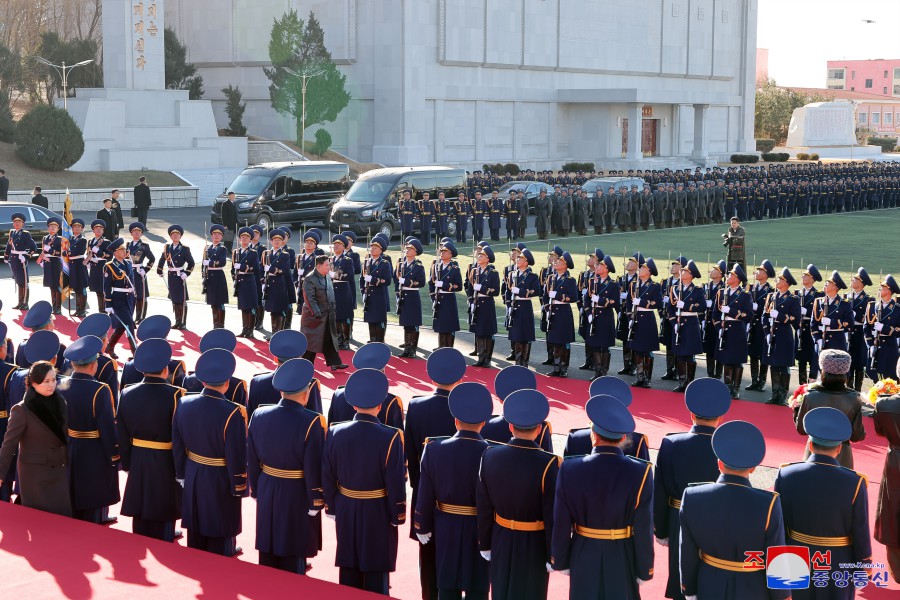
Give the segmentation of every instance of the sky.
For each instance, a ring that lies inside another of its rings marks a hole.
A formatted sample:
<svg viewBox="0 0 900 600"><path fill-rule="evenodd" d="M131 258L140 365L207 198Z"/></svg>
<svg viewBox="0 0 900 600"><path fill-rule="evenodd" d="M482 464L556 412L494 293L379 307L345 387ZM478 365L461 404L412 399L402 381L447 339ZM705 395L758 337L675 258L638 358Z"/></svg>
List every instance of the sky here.
<svg viewBox="0 0 900 600"><path fill-rule="evenodd" d="M897 34L897 25L900 20L900 0L759 0L757 48L769 48L769 76L781 86L825 88L828 61L844 59L900 59L900 38ZM863 20L873 20L874 24L864 23Z"/></svg>

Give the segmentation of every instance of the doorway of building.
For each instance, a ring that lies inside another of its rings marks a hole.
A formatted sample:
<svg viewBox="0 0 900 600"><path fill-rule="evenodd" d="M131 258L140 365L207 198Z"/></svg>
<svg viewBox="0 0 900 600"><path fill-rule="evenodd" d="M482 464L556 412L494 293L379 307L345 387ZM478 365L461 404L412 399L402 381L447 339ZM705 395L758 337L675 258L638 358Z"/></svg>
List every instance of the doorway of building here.
<svg viewBox="0 0 900 600"><path fill-rule="evenodd" d="M642 119L642 136L641 147L642 151L645 155L654 156L658 155L657 138L658 119Z"/></svg>

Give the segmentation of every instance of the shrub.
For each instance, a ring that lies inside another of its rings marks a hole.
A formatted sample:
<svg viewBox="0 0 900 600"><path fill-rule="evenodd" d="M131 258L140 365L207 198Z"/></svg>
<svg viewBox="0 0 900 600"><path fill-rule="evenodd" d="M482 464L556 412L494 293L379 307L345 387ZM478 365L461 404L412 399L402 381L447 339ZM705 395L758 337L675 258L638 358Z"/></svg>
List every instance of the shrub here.
<svg viewBox="0 0 900 600"><path fill-rule="evenodd" d="M730 158L731 162L736 164L749 163L756 163L760 160L758 155L744 154L733 154Z"/></svg>
<svg viewBox="0 0 900 600"><path fill-rule="evenodd" d="M521 170L517 164L513 163L507 163L504 167L504 173L508 173L514 176L519 174Z"/></svg>
<svg viewBox="0 0 900 600"><path fill-rule="evenodd" d="M899 141L895 138L889 137L869 137L867 141L868 145L874 145L881 146L883 152L893 152Z"/></svg>
<svg viewBox="0 0 900 600"><path fill-rule="evenodd" d="M799 160L809 160L811 156L807 153L798 153L795 157Z"/></svg>
<svg viewBox="0 0 900 600"><path fill-rule="evenodd" d="M814 161L818 161L820 157L819 156L817 153L812 153L809 158L809 160Z"/></svg>
<svg viewBox="0 0 900 600"><path fill-rule="evenodd" d="M16 125L10 108L8 95L4 92L0 92L0 141L11 143L15 141L15 133Z"/></svg>
<svg viewBox="0 0 900 600"><path fill-rule="evenodd" d="M784 162L788 160L790 156L788 153L781 153L767 152L762 154L762 160L768 162Z"/></svg>
<svg viewBox="0 0 900 600"><path fill-rule="evenodd" d="M221 90L224 94L226 98L226 102L225 111L229 118L228 126L225 130L226 135L230 136L239 137L246 136L247 130L243 123L243 115L247 106L246 103L242 103L242 93L238 87L233 87L230 83L229 86Z"/></svg>
<svg viewBox="0 0 900 600"><path fill-rule="evenodd" d="M595 163L591 162L586 162L582 163L578 162L570 162L562 165L561 170L567 173L575 173L579 171L590 172L595 171Z"/></svg>
<svg viewBox="0 0 900 600"><path fill-rule="evenodd" d="M509 163L505 164L501 163L497 163L493 164L484 164L482 167L484 171L491 171L492 173L502 175L508 172L512 175L517 175L521 170L517 164L513 163Z"/></svg>
<svg viewBox="0 0 900 600"><path fill-rule="evenodd" d="M52 171L64 170L77 162L84 152L84 141L82 133L70 115L65 110L48 105L37 105L21 120L16 129L17 154L29 165L36 168Z"/></svg>
<svg viewBox="0 0 900 600"><path fill-rule="evenodd" d="M762 139L756 139L756 150L763 153L771 153L775 146L777 142L773 139Z"/></svg>
<svg viewBox="0 0 900 600"><path fill-rule="evenodd" d="M321 158L328 150L331 146L332 142L332 138L329 132L322 127L315 132L315 143L312 148L312 152Z"/></svg>

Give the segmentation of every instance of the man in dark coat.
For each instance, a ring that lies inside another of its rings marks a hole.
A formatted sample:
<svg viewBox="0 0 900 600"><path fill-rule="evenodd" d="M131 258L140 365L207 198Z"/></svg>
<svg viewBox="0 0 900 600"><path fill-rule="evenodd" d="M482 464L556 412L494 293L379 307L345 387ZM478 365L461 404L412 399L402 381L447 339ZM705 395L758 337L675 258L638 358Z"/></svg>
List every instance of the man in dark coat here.
<svg viewBox="0 0 900 600"><path fill-rule="evenodd" d="M222 224L229 232L224 237L224 242L229 251L233 249L233 244L238 227L238 222L237 209L235 203L235 193L229 190L226 201L221 205L221 216ZM141 186L135 186L136 191Z"/></svg>
<svg viewBox="0 0 900 600"><path fill-rule="evenodd" d="M7 201L8 199L9 181L5 174L5 170L0 169L0 201Z"/></svg>
<svg viewBox="0 0 900 600"><path fill-rule="evenodd" d="M38 205L48 209L49 205L48 200L42 193L41 187L36 186L33 191L32 204Z"/></svg>
<svg viewBox="0 0 900 600"><path fill-rule="evenodd" d="M322 352L325 356L326 364L330 365L332 371L347 368L342 362L338 350L338 346L335 313L335 294L332 279L328 275L330 268L328 257L322 255L315 258L315 271L304 279L302 288L304 299L303 310L301 316L301 331L308 339L308 348L303 357L314 363L316 353Z"/></svg>
<svg viewBox="0 0 900 600"><path fill-rule="evenodd" d="M103 236L108 240L111 241L118 237L118 222L116 214L112 207L112 198L105 198L103 201L103 208L96 212L96 219L101 220L105 223Z"/></svg>
<svg viewBox="0 0 900 600"><path fill-rule="evenodd" d="M137 216L137 220L147 225L148 212L152 204L151 197L150 188L146 181L146 177L139 177L139 184L133 187L133 200L138 212Z"/></svg>

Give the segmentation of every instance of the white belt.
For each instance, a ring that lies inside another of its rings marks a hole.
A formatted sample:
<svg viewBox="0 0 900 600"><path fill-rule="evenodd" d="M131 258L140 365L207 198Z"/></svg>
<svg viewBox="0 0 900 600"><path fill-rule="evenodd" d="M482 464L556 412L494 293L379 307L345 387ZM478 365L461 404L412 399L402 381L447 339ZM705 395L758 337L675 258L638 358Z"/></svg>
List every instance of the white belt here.
<svg viewBox="0 0 900 600"><path fill-rule="evenodd" d="M101 258L91 257L91 262L92 262L96 263L101 262Z"/></svg>
<svg viewBox="0 0 900 600"><path fill-rule="evenodd" d="M350 282L346 280L333 280L332 283L335 284L341 283L342 284L346 284Z"/></svg>
<svg viewBox="0 0 900 600"><path fill-rule="evenodd" d="M553 299L555 300L551 300L551 305L558 305L569 304L568 302L560 301Z"/></svg>
<svg viewBox="0 0 900 600"><path fill-rule="evenodd" d="M170 272L180 272L184 270L184 267L167 267L167 270Z"/></svg>
<svg viewBox="0 0 900 600"><path fill-rule="evenodd" d="M727 321L740 321L740 319L729 317L726 316L724 320Z"/></svg>
<svg viewBox="0 0 900 600"><path fill-rule="evenodd" d="M635 310L641 312L655 312L657 309L641 307L635 307Z"/></svg>
<svg viewBox="0 0 900 600"><path fill-rule="evenodd" d="M696 317L700 316L700 314L696 312L683 312L679 315L675 315L677 316L684 317Z"/></svg>
<svg viewBox="0 0 900 600"><path fill-rule="evenodd" d="M69 259L72 260L84 259L87 255L85 254L81 254L83 255L75 256L70 256Z"/></svg>
<svg viewBox="0 0 900 600"><path fill-rule="evenodd" d="M857 326L862 326L865 324L862 322L854 322L854 325Z"/></svg>
<svg viewBox="0 0 900 600"><path fill-rule="evenodd" d="M529 298L519 298L513 298L513 300L520 302L531 302L533 299L533 297Z"/></svg>
<svg viewBox="0 0 900 600"><path fill-rule="evenodd" d="M802 317L802 320L805 321L810 321L811 319L811 317Z"/></svg>
<svg viewBox="0 0 900 600"><path fill-rule="evenodd" d="M206 268L208 271L213 270L222 270L226 267L206 267Z"/></svg>
<svg viewBox="0 0 900 600"><path fill-rule="evenodd" d="M407 287L401 287L400 289L403 291L417 291L421 288Z"/></svg>
<svg viewBox="0 0 900 600"><path fill-rule="evenodd" d="M454 294L457 292L453 291L449 291L439 290L438 291L437 293L442 294Z"/></svg>
<svg viewBox="0 0 900 600"><path fill-rule="evenodd" d="M848 331L844 328L830 328L830 327L825 329L825 332L845 332Z"/></svg>
<svg viewBox="0 0 900 600"><path fill-rule="evenodd" d="M488 298L492 297L488 294L484 294L479 292L476 292L474 297L477 298Z"/></svg>
<svg viewBox="0 0 900 600"><path fill-rule="evenodd" d="M20 251L12 250L11 253L14 254L21 255L30 254L30 251Z"/></svg>
<svg viewBox="0 0 900 600"><path fill-rule="evenodd" d="M120 289L122 288L112 288L112 292L125 293L130 293L134 292L134 289L132 288Z"/></svg>

